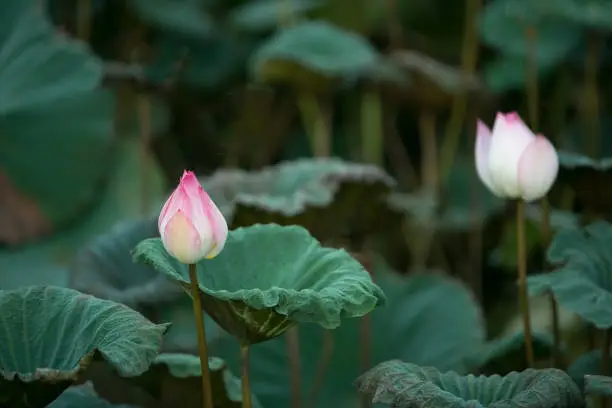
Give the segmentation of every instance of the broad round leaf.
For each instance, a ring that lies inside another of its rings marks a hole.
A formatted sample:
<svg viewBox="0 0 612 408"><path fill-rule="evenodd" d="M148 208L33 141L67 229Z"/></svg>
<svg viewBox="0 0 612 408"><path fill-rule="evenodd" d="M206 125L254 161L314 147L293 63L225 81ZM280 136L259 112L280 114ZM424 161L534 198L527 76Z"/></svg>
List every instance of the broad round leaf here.
<svg viewBox="0 0 612 408"><path fill-rule="evenodd" d="M175 301L183 297L183 292L180 287L147 265L134 263L130 251L141 241L147 238L158 237L157 217L130 221L125 221L116 225L108 232L95 238L86 246L79 251L72 267L69 285L73 288L100 298L106 299L125 304L145 314L148 308L158 308L163 304Z"/></svg>
<svg viewBox="0 0 612 408"><path fill-rule="evenodd" d="M206 13L204 1L199 0L131 0L128 3L142 20L160 30L167 30L172 33L182 34L192 36L196 38L205 38L213 32L214 28L213 19Z"/></svg>
<svg viewBox="0 0 612 408"><path fill-rule="evenodd" d="M485 339L484 324L479 308L468 289L458 281L432 271L404 277L377 264L373 269L375 279L387 296L388 300L384 307L375 309L367 318L347 320L335 330L325 330L313 324L300 325L296 328L299 338L302 399L302 406L322 408L353 407L359 405L359 396L353 384L354 379L374 364L396 358L424 365L432 365L444 370L454 370L464 373L469 369L468 360L476 348L482 348ZM287 350L288 333L278 338L254 346L250 349L252 388L264 406L275 407L286 407L291 405L291 370ZM234 371L240 368L238 344L228 336L209 343L213 354L222 357ZM371 336L370 363L361 361L366 345L366 332Z"/></svg>
<svg viewBox="0 0 612 408"><path fill-rule="evenodd" d="M551 264L558 266L555 272L543 275L535 275L527 279L531 295L539 295L550 291L557 300L559 305L574 313L602 330L612 327L612 253L608 250L612 242L612 225L605 222L595 222L582 229L569 229L563 230L556 235L548 250L548 259Z"/></svg>
<svg viewBox="0 0 612 408"><path fill-rule="evenodd" d="M336 159L301 159L281 163L256 172L248 172L237 170L220 170L208 178L202 180L202 184L219 207L233 228L247 226L257 223L274 223L282 225L299 225L304 227L320 240L342 237L348 235L360 236L377 231L384 231L397 226L395 215L388 207L386 199L396 182L381 169L375 166L352 163Z"/></svg>
<svg viewBox="0 0 612 408"><path fill-rule="evenodd" d="M60 395L57 399L47 406L47 408L126 408L138 408L130 405L120 405L112 404L98 396L90 382L82 385L70 387Z"/></svg>
<svg viewBox="0 0 612 408"><path fill-rule="evenodd" d="M0 195L10 198L0 201L0 213L7 214L0 219L0 242L16 244L36 238L73 219L90 206L99 193L101 182L108 168L112 142L112 124L114 101L112 93L96 90L102 75L101 63L81 43L60 35L43 14L42 8L32 1L9 0L4 3L0 25L0 134Z"/></svg>
<svg viewBox="0 0 612 408"><path fill-rule="evenodd" d="M133 382L143 388L158 401L165 406L202 406L202 389L201 368L199 356L187 354L169 353L159 355L148 371L141 376L133 378ZM242 392L240 379L233 376L222 359L214 357L209 359L209 367L211 375L211 384L213 395L213 400L216 408L240 408L242 404ZM254 396L253 396L254 408L262 407Z"/></svg>
<svg viewBox="0 0 612 408"><path fill-rule="evenodd" d="M541 370L529 369L522 372L513 372L503 377L498 375L488 376L460 375L453 371L441 372L434 368L421 366L396 360L392 360L378 365L363 375L356 382L361 391L373 398L373 402L395 407L419 407L454 408L486 407L491 408L572 408L585 406L581 393L571 379L563 371L556 369L547 369Z"/></svg>
<svg viewBox="0 0 612 408"><path fill-rule="evenodd" d="M283 0L255 0L243 4L234 9L230 15L230 19L231 23L240 29L254 32L269 31L273 30L283 22L283 18L294 18L310 11L324 6L324 2L320 0L293 0L290 2Z"/></svg>
<svg viewBox="0 0 612 408"><path fill-rule="evenodd" d="M309 73L329 79L345 79L358 77L372 70L372 66L378 63L379 55L373 46L364 38L354 33L349 32L323 21L305 21L280 31L265 42L255 53L252 58L251 67L252 73L258 80L266 82L288 82L299 86L303 85L310 86Z"/></svg>
<svg viewBox="0 0 612 408"><path fill-rule="evenodd" d="M77 375L95 358L102 358L124 376L136 376L146 371L159 352L167 325L155 325L136 312L123 305L86 295L72 289L50 286L32 286L12 291L0 291L0 352L0 403L13 407L26 407L41 408L52 401L77 379Z"/></svg>
<svg viewBox="0 0 612 408"><path fill-rule="evenodd" d="M252 344L276 337L298 322L313 322L327 328L339 327L342 318L363 316L385 302L385 297L381 289L373 283L369 275L357 261L344 251L324 247L303 228L296 226L285 227L269 224L236 229L230 232L224 250L212 260L203 260L197 263L197 275L204 309L220 326L243 342ZM149 239L140 243L135 250L134 258L152 265L160 272L181 284L186 291L190 293L190 283L187 265L180 264L166 252L160 239Z"/></svg>

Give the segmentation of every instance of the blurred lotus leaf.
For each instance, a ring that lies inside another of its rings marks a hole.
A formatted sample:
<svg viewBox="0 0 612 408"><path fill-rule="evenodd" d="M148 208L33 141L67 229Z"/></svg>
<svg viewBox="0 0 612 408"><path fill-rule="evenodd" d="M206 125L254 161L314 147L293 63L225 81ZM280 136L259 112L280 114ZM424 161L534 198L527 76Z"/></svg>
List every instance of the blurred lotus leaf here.
<svg viewBox="0 0 612 408"><path fill-rule="evenodd" d="M399 358L417 363L465 373L470 367L468 361L475 349L484 345L484 324L479 308L468 289L458 281L432 271L415 273L407 277L400 275L377 263L372 270L377 284L383 289L388 299L385 306L374 310L368 319L351 319L344 321L340 327L331 331L324 330L314 325L304 324L297 327L299 338L303 406L325 408L358 406L359 397L353 385L354 379L364 371L364 364L358 356L362 356L366 345L365 340L359 340L367 329L371 337L371 362L365 362L369 366L393 358ZM287 407L291 405L290 381L291 372L286 350L287 337L283 336L251 347L251 367L253 392L257 395L264 406L277 407ZM212 353L222 357L234 371L240 368L236 341L220 338L210 345Z"/></svg>
<svg viewBox="0 0 612 408"><path fill-rule="evenodd" d="M480 368L480 372L487 374L497 374L504 375L514 371L522 371L528 367L525 351L525 340L524 331L518 331L509 336L504 336L490 341L481 349L477 349L474 354L474 361L473 365ZM554 346L554 342L552 336L548 333L537 331L532 331L532 342L536 360L538 362L546 361L543 367L547 365Z"/></svg>
<svg viewBox="0 0 612 408"><path fill-rule="evenodd" d="M464 78L460 68L447 65L419 52L413 51L395 51L390 58L395 65L405 71L411 79L410 86L406 95L411 101L419 106L426 105L430 107L443 109L447 108L456 94L465 93L473 97L482 96L485 91L480 79L474 75Z"/></svg>
<svg viewBox="0 0 612 408"><path fill-rule="evenodd" d="M612 208L612 192L607 187L612 176L612 158L606 158L597 160L578 154L567 152L559 152L559 158L560 164L559 181L566 183L572 188L576 195L576 199L589 210L595 213L607 214Z"/></svg>
<svg viewBox="0 0 612 408"><path fill-rule="evenodd" d="M528 279L529 290L532 295L540 295L550 291L561 306L575 313L588 322L600 329L612 328L612 254L608 249L612 244L612 225L606 222L598 221L587 226L582 229L569 229L561 230L554 238L549 248L547 255L550 264L556 267L555 272L531 276Z"/></svg>
<svg viewBox="0 0 612 408"><path fill-rule="evenodd" d="M244 31L255 32L266 32L275 30L277 27L282 25L285 21L293 19L323 6L325 2L321 0L255 0L244 3L235 8L231 13L229 18L233 25Z"/></svg>
<svg viewBox="0 0 612 408"><path fill-rule="evenodd" d="M373 402L395 407L408 407L423 408L431 406L438 408L467 408L471 407L510 408L519 406L527 408L578 408L584 406L582 394L566 373L558 369L529 369L522 372L513 372L505 376L494 375L489 377L472 375L462 376L453 371L441 372L431 367L423 367L397 360L393 360L378 365L357 379L357 385L361 391L373 398Z"/></svg>
<svg viewBox="0 0 612 408"><path fill-rule="evenodd" d="M205 38L192 38L179 34L164 34L156 37L153 42L156 52L149 64L145 68L145 74L148 80L156 84L170 84L176 80L179 85L192 86L209 89L216 89L222 86L239 74L250 50L250 43L246 41L239 42L228 33L218 30Z"/></svg>
<svg viewBox="0 0 612 408"><path fill-rule="evenodd" d="M385 303L385 296L379 287L375 285L360 263L343 250L325 248L302 227L258 224L250 227L236 229L230 232L223 251L213 259L198 261L197 272L204 310L224 329L245 344L258 343L278 336L298 322L313 322L327 328L336 328L341 324L341 319L362 316ZM180 284L189 294L190 284L187 265L181 264L168 254L159 238L142 241L134 251L135 259L151 265L161 273Z"/></svg>
<svg viewBox="0 0 612 408"><path fill-rule="evenodd" d="M602 354L601 350L593 350L583 354L573 361L571 365L568 367L567 372L581 390L585 391L585 378L586 376L600 373L602 369ZM609 356L609 362L612 363L612 357Z"/></svg>
<svg viewBox="0 0 612 408"><path fill-rule="evenodd" d="M18 290L0 291L0 315L4 317L0 326L0 342L3 346L0 350L0 401L2 405L18 408L42 408L54 400L68 387L76 381L78 374L85 370L93 359L103 359L124 376L128 377L143 374L161 350L162 337L168 325L155 325L136 312L123 305L86 295L72 289L50 286L30 286Z"/></svg>
<svg viewBox="0 0 612 408"><path fill-rule="evenodd" d="M157 226L157 217L119 223L108 232L95 238L90 244L82 248L77 254L71 273L69 285L76 290L102 298L125 304L145 314L148 308L159 308L162 304L171 302L183 297L183 292L180 286L158 273L148 265L134 263L131 256L131 250L141 241L148 238L159 237Z"/></svg>
<svg viewBox="0 0 612 408"><path fill-rule="evenodd" d="M525 57L531 55L532 49L531 44L537 44L533 49L538 65L548 66L557 64L566 58L582 41L582 29L578 25L570 24L562 19L546 16L539 12L535 4L539 1L519 0L497 0L487 3L481 16L480 27L480 34L483 41L488 45L499 49L503 54Z"/></svg>
<svg viewBox="0 0 612 408"><path fill-rule="evenodd" d="M343 80L357 78L372 71L372 66L379 63L379 55L375 48L364 38L356 34L342 29L323 21L306 21L281 30L269 39L253 54L251 62L251 70L254 76L258 81L274 83L289 83L301 89L326 89L332 80Z"/></svg>
<svg viewBox="0 0 612 408"><path fill-rule="evenodd" d="M100 62L80 43L59 34L34 1L11 0L4 3L0 27L0 132L0 209L0 243L17 244L36 239L73 220L90 207L98 197L100 186L108 170L109 155L112 151L112 117L114 106L112 93L95 90L101 79L102 70Z"/></svg>
<svg viewBox="0 0 612 408"><path fill-rule="evenodd" d="M603 376L599 375L585 375L585 394L592 396L604 396L608 397L612 396L612 377Z"/></svg>
<svg viewBox="0 0 612 408"><path fill-rule="evenodd" d="M525 86L526 58L522 55L499 54L492 61L488 62L484 69L484 80L488 88L495 93L500 93L515 90L522 90ZM537 67L539 75L542 77L553 72L559 62L551 59L549 60L540 60Z"/></svg>
<svg viewBox="0 0 612 408"><path fill-rule="evenodd" d="M187 354L164 353L159 355L149 370L140 376L129 379L134 383L145 390L164 406L171 407L198 408L202 407L202 382L199 356ZM238 408L242 407L241 383L240 379L233 376L227 367L224 361L213 356L209 361L209 366L211 377L211 384L215 408ZM261 406L255 397L253 397L253 408L260 408Z"/></svg>
<svg viewBox="0 0 612 408"><path fill-rule="evenodd" d="M205 38L214 32L214 23L211 17L206 13L204 0L129 0L128 4L135 12L142 21L160 30L172 33L185 35L197 38Z"/></svg>
<svg viewBox="0 0 612 408"><path fill-rule="evenodd" d="M57 399L47 406L47 408L126 408L138 408L130 405L120 405L112 404L97 395L91 383L86 383L86 384L70 387L60 395Z"/></svg>
<svg viewBox="0 0 612 408"><path fill-rule="evenodd" d="M202 184L217 204L233 228L260 223L276 223L282 225L299 225L305 227L318 239L325 240L349 235L362 237L367 234L385 230L391 226L397 227L393 213L388 207L386 198L396 182L382 170L375 166L345 162L339 159L320 158L322 159L301 159L283 163L255 172L247 172L239 170L222 170L203 180Z"/></svg>
<svg viewBox="0 0 612 408"><path fill-rule="evenodd" d="M552 2L548 1L539 0L533 2L538 11L544 15L560 18L575 24L580 24L586 28L598 30L609 30L612 25L612 4L606 0L560 0Z"/></svg>

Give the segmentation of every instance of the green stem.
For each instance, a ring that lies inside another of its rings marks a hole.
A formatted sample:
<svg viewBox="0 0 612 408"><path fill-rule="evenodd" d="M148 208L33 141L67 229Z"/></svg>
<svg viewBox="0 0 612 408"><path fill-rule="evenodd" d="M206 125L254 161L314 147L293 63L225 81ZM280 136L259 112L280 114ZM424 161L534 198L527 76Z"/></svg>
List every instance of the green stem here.
<svg viewBox="0 0 612 408"><path fill-rule="evenodd" d="M362 145L362 159L366 162L381 166L384 164L383 145L384 142L382 130L383 126L382 121L382 109L380 96L377 91L367 90L363 93L361 103L361 127L362 135L361 139Z"/></svg>
<svg viewBox="0 0 612 408"><path fill-rule="evenodd" d="M197 335L202 377L202 388L204 404L204 408L214 408L212 396L212 390L211 386L207 347L203 311L201 303L199 286L197 276L197 268L195 264L189 264L189 272L191 291L193 302L194 314L196 322Z"/></svg>
<svg viewBox="0 0 612 408"><path fill-rule="evenodd" d="M371 316L369 314L362 317L360 323L360 340L361 350L360 355L361 359L360 363L361 367L361 372L365 372L371 368L372 332L371 334L372 328ZM371 406L371 399L366 397L364 394L360 400L362 408L367 408Z"/></svg>
<svg viewBox="0 0 612 408"><path fill-rule="evenodd" d="M250 367L249 344L241 344L240 347L241 369L242 396L242 408L253 408L252 402L250 380Z"/></svg>
<svg viewBox="0 0 612 408"><path fill-rule="evenodd" d="M518 252L517 250L519 298L520 308L523 317L526 358L527 366L532 369L535 365L535 361L533 347L530 318L529 301L527 289L527 267L525 233L525 205L524 201L519 199L517 202L516 220L517 226L517 242Z"/></svg>
<svg viewBox="0 0 612 408"><path fill-rule="evenodd" d="M331 152L331 141L324 115L318 103L316 95L310 92L304 91L298 95L298 105L302 118L303 123L308 133L313 154L317 157L328 157Z"/></svg>
<svg viewBox="0 0 612 408"><path fill-rule="evenodd" d="M144 216L148 215L150 205L149 200L150 193L149 190L149 180L150 164L151 160L150 155L151 127L151 106L149 98L144 95L138 95L138 104L140 128L140 147L141 159L140 163L141 203L141 214Z"/></svg>
<svg viewBox="0 0 612 408"><path fill-rule="evenodd" d="M299 334L299 326L295 326L288 330L286 338L290 369L290 384L291 406L293 408L300 408L301 404L301 375L300 377L301 370L300 357Z"/></svg>
<svg viewBox="0 0 612 408"><path fill-rule="evenodd" d="M309 393L309 402L308 406L311 407L315 406L316 399L319 391L322 386L333 356L334 346L334 330L324 330L323 335L323 344L319 361L314 379L313 384Z"/></svg>

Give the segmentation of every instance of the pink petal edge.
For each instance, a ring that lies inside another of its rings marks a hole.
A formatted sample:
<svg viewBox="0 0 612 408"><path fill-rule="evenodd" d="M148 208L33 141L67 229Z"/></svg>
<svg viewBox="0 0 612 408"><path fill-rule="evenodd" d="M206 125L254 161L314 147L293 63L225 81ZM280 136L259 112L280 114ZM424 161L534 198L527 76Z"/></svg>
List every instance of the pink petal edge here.
<svg viewBox="0 0 612 408"><path fill-rule="evenodd" d="M518 172L518 178L523 200L528 202L543 198L549 191L552 187L557 177L559 166L559 160L556 150L550 141L541 134L537 134L535 140L526 148L519 161Z"/></svg>

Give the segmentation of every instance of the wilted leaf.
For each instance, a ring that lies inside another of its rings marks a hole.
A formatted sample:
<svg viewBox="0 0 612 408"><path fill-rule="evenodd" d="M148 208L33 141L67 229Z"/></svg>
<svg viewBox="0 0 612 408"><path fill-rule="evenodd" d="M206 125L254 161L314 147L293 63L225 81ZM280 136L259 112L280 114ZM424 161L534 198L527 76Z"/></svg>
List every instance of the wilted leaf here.
<svg viewBox="0 0 612 408"><path fill-rule="evenodd" d="M237 27L243 30L254 32L269 31L273 30L282 24L287 18L292 19L319 8L325 4L320 0L293 0L289 2L282 0L255 0L243 4L234 9L230 15L230 21Z"/></svg>
<svg viewBox="0 0 612 408"><path fill-rule="evenodd" d="M120 304L95 298L70 289L51 286L32 286L12 291L0 291L0 344L4 344L0 351L0 403L17 408L42 408L55 399L69 386L77 380L77 376L95 358L102 358L124 376L136 376L146 371L161 349L162 337L168 325L155 325L136 312Z"/></svg>
<svg viewBox="0 0 612 408"><path fill-rule="evenodd" d="M223 328L241 341L251 345L278 336L298 322L313 322L327 328L339 327L342 318L363 316L385 302L385 297L380 288L373 283L367 271L345 251L323 247L301 226L257 225L237 229L230 232L223 251L213 259L203 260L197 264L197 272L204 310ZM189 293L190 283L187 266L178 262L166 252L160 239L149 239L140 243L135 250L134 258L153 266L161 273L176 281Z"/></svg>
<svg viewBox="0 0 612 408"><path fill-rule="evenodd" d="M470 357L475 349L484 343L484 325L480 311L469 290L458 281L433 272L419 273L406 277L376 266L372 271L377 284L383 289L388 299L384 307L375 309L367 319L348 319L334 331L326 331L314 325L302 324L297 327L299 338L302 393L302 406L322 408L352 407L358 406L359 397L353 385L353 380L365 370L362 360L365 332L371 336L371 360L368 366L390 359L398 358L424 365L432 365L444 370L467 371ZM287 354L286 335L251 347L251 374L253 390L265 407L287 407L291 405L291 370ZM240 368L236 342L225 337L209 344L213 353L225 359L234 371Z"/></svg>
<svg viewBox="0 0 612 408"><path fill-rule="evenodd" d="M302 159L290 162L284 162L257 172L247 172L236 170L222 170L203 180L202 184L217 204L233 228L260 223L275 223L283 225L299 225L304 227L319 239L331 239L349 235L360 236L378 231L383 231L396 225L389 225L395 219L386 202L386 198L396 182L382 170L375 166L351 163L336 159Z"/></svg>
<svg viewBox="0 0 612 408"><path fill-rule="evenodd" d="M112 117L114 106L112 93L96 90L101 78L101 64L82 44L59 34L33 1L10 0L4 3L0 27L0 134L0 172L2 195L0 212L4 214L0 219L0 242L14 244L32 240L73 220L89 207L98 196L100 185L108 169L112 142Z"/></svg>
<svg viewBox="0 0 612 408"><path fill-rule="evenodd" d="M192 408L202 407L202 389L201 368L198 355L166 353L158 356L149 370L139 377L133 378L133 382L143 388L158 401L168 407L173 406L177 407ZM209 361L209 365L211 376L211 384L215 408L240 408L242 404L241 380L233 376L227 367L224 361L213 356ZM253 403L254 408L259 408L260 404L254 396Z"/></svg>
<svg viewBox="0 0 612 408"><path fill-rule="evenodd" d="M547 254L549 262L557 268L554 272L528 278L529 291L533 295L540 295L550 291L557 300L559 305L575 313L588 322L601 329L612 328L612 253L608 250L612 244L612 225L602 221L593 223L582 229L568 229L562 230L554 237Z"/></svg>
<svg viewBox="0 0 612 408"><path fill-rule="evenodd" d="M181 34L191 36L198 38L204 38L211 34L214 29L214 22L206 12L204 1L200 0L130 0L128 3L143 21L161 30L167 30L172 33Z"/></svg>
<svg viewBox="0 0 612 408"><path fill-rule="evenodd" d="M252 73L258 80L266 82L282 82L310 88L327 79L339 79L356 78L371 70L372 66L378 63L379 56L375 48L364 38L354 33L343 30L324 21L306 21L281 30L261 46L252 57L251 66Z"/></svg>
<svg viewBox="0 0 612 408"><path fill-rule="evenodd" d="M434 368L393 360L378 365L363 375L356 382L361 391L373 398L373 403L380 403L399 408L406 407L466 408L473 407L504 408L524 407L529 408L574 408L585 406L581 393L571 379L563 371L556 369L547 369L541 370L529 369L522 372L513 372L503 377L498 375L488 376L460 375L453 371L441 372Z"/></svg>
<svg viewBox="0 0 612 408"><path fill-rule="evenodd" d="M90 382L82 385L70 387L60 395L57 399L47 406L47 408L137 408L130 405L118 405L110 403L98 396Z"/></svg>

